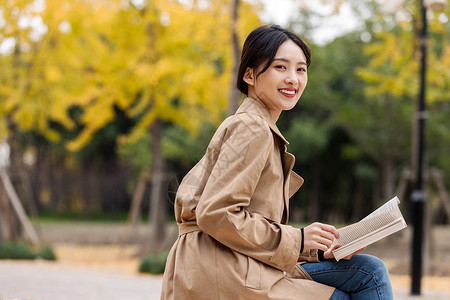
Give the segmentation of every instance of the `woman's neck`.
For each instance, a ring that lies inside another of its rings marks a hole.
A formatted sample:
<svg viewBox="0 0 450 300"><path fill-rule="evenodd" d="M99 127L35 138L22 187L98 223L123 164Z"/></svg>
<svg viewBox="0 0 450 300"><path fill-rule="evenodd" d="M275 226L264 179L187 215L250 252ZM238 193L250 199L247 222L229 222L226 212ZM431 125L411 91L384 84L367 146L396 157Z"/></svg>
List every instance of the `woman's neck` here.
<svg viewBox="0 0 450 300"><path fill-rule="evenodd" d="M274 124L276 124L277 121L282 111L280 110L274 110L272 109L259 97L254 92L249 90L248 95L248 97L252 98L258 101L264 105L267 109L269 113Z"/></svg>

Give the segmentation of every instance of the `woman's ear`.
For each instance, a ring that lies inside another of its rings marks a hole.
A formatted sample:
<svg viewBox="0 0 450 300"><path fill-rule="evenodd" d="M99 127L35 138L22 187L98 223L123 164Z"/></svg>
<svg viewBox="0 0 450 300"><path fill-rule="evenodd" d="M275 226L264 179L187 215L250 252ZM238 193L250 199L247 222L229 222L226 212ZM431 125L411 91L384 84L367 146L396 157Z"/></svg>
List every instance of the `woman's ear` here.
<svg viewBox="0 0 450 300"><path fill-rule="evenodd" d="M246 72L244 74L243 78L244 82L245 82L249 85L253 86L255 81L254 74L254 69L247 67Z"/></svg>

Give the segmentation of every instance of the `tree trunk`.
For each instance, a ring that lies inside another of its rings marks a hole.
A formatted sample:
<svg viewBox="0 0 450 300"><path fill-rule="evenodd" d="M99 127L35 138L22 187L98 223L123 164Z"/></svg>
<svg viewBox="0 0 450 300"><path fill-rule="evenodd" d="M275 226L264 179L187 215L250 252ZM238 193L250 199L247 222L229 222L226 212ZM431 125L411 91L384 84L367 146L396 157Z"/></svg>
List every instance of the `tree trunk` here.
<svg viewBox="0 0 450 300"><path fill-rule="evenodd" d="M9 212L8 205L6 197L6 194L4 193L2 184L0 182L0 243L9 239L9 230L8 219L6 219L10 216L8 214Z"/></svg>
<svg viewBox="0 0 450 300"><path fill-rule="evenodd" d="M19 176L24 196L24 199L29 212L30 216L36 219L37 220L39 219L39 215L37 203L32 188L31 182L28 173L25 168L22 163L22 165L19 171Z"/></svg>
<svg viewBox="0 0 450 300"><path fill-rule="evenodd" d="M32 243L37 244L40 242L35 231L33 227L29 221L27 217L17 194L15 191L11 181L6 171L1 169L0 174L0 178L6 193L9 199L13 209L21 225L15 225L11 227L15 228L24 228L25 232ZM9 213L10 216L13 216L13 214Z"/></svg>
<svg viewBox="0 0 450 300"><path fill-rule="evenodd" d="M10 170L15 185L17 183L15 179L17 178L21 168L22 168L21 161L22 156L18 141L18 132L16 124L12 121L12 117L8 115L6 118L6 124L7 122L9 136L7 142L10 147L10 166L8 169ZM7 216L10 226L10 239L17 239L21 236L23 227L16 216L11 210L7 212Z"/></svg>
<svg viewBox="0 0 450 300"><path fill-rule="evenodd" d="M152 160L151 191L149 219L152 230L152 243L154 247L159 247L164 240L167 215L166 210L166 203L163 191L163 186L165 178L164 173L164 161L162 153L162 120L156 120L151 127L151 138Z"/></svg>
<svg viewBox="0 0 450 300"><path fill-rule="evenodd" d="M235 113L238 107L239 102L240 94L236 87L237 76L240 60L240 46L237 31L238 13L240 2L240 0L233 0L233 4L231 12L231 33L233 57L233 67L231 79L230 90L230 97L228 110L229 116Z"/></svg>

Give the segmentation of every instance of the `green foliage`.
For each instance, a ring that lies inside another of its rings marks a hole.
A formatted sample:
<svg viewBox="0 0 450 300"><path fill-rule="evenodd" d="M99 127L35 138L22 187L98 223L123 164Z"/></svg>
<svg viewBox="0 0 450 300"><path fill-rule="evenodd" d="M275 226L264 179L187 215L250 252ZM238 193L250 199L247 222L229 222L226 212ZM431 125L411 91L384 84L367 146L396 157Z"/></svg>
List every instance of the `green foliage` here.
<svg viewBox="0 0 450 300"><path fill-rule="evenodd" d="M12 242L2 242L4 243L0 243L0 258L3 259L24 259L31 260L36 258L36 254L34 252L32 248L29 244Z"/></svg>
<svg viewBox="0 0 450 300"><path fill-rule="evenodd" d="M200 159L204 153L210 140L213 135L216 127L210 123L205 123L200 129L197 135L194 135L185 129L179 126L168 126L164 132L163 145L163 150L165 158L170 162L183 168L189 168L194 163Z"/></svg>
<svg viewBox="0 0 450 300"><path fill-rule="evenodd" d="M313 159L325 149L330 138L330 124L316 119L306 117L304 118L294 120L291 124L285 135L286 137L291 143L289 150L296 154L296 157L299 162L307 162L308 160Z"/></svg>
<svg viewBox="0 0 450 300"><path fill-rule="evenodd" d="M450 157L448 153L450 142L450 136L449 132L450 126L450 102L435 102L429 105L429 112L428 117L426 120L426 136L427 154L430 166L437 167L446 171L446 179L450 174Z"/></svg>
<svg viewBox="0 0 450 300"><path fill-rule="evenodd" d="M56 256L52 248L48 245L41 245L37 252L36 251L36 256L45 260L49 260L53 261L56 260Z"/></svg>
<svg viewBox="0 0 450 300"><path fill-rule="evenodd" d="M119 158L122 163L130 166L134 171L134 175L139 175L142 170L146 168L151 168L151 161L152 155L149 149L151 141L151 136L147 133L140 137L135 140L125 139L119 139L118 152Z"/></svg>
<svg viewBox="0 0 450 300"><path fill-rule="evenodd" d="M371 181L375 180L377 175L377 171L375 167L363 161L361 161L356 164L355 173L356 177L362 179L368 180Z"/></svg>
<svg viewBox="0 0 450 300"><path fill-rule="evenodd" d="M166 252L162 252L152 253L148 254L141 262L139 269L139 272L144 273L156 274L160 274L164 273L164 270L168 254L167 250Z"/></svg>
<svg viewBox="0 0 450 300"><path fill-rule="evenodd" d="M216 128L213 124L205 122L199 130L198 134L194 134L185 128L175 124L165 124L163 131L163 154L165 159L170 163L184 169L192 166L192 164L202 156ZM147 133L135 140L131 139L121 139L118 148L119 157L124 164L127 164L133 168L135 174L139 174L142 169L151 167L151 154L148 150L151 140L151 136Z"/></svg>
<svg viewBox="0 0 450 300"><path fill-rule="evenodd" d="M37 258L41 258L45 260L56 260L56 256L53 250L50 246L46 245L34 246L26 243L16 242L2 242L0 245L0 259L19 259L32 260Z"/></svg>

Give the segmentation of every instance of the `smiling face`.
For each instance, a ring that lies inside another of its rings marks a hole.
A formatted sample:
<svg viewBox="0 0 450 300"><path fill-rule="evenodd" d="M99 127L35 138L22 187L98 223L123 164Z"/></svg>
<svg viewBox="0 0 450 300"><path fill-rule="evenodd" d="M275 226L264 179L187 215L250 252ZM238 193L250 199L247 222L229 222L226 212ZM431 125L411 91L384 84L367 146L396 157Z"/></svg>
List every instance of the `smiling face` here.
<svg viewBox="0 0 450 300"><path fill-rule="evenodd" d="M307 82L307 64L305 55L301 48L291 40L287 40L281 44L273 60L266 71L258 75L258 71L249 67L244 75L243 79L248 85L248 96L262 101L268 108L274 122L276 121L283 110L290 110L296 105L306 86Z"/></svg>

